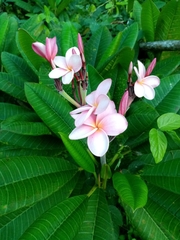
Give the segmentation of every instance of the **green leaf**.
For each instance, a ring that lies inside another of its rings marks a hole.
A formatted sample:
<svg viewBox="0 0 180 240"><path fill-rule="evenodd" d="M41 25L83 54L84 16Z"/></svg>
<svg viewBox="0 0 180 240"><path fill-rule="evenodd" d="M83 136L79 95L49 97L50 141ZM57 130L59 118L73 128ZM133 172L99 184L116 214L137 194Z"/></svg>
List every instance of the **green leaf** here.
<svg viewBox="0 0 180 240"><path fill-rule="evenodd" d="M64 144L66 148L76 163L85 170L89 172L94 173L95 171L94 163L92 162L95 162L94 156L90 153L86 146L81 141L71 140L68 137L68 136L62 133L59 133Z"/></svg>
<svg viewBox="0 0 180 240"><path fill-rule="evenodd" d="M59 158L43 157L27 157L23 156L21 157L16 157L8 159L0 160L0 171L1 175L0 184L0 194L1 198L0 215L9 213L23 207L28 206L49 196L67 183L77 172L77 167L71 163Z"/></svg>
<svg viewBox="0 0 180 240"><path fill-rule="evenodd" d="M113 184L120 198L120 201L129 206L134 210L135 210L142 207L146 204L148 191L147 187L144 181L138 176L129 174L130 173L123 174L119 172L118 172L113 175Z"/></svg>
<svg viewBox="0 0 180 240"><path fill-rule="evenodd" d="M155 36L154 32L155 32L156 25L158 18L160 12L159 11L155 4L154 4L152 0L146 0L142 5L141 19L141 23L143 32L146 39L146 41L154 41L154 36Z"/></svg>
<svg viewBox="0 0 180 240"><path fill-rule="evenodd" d="M111 42L112 38L110 33L108 29L106 27L102 27L100 28L94 32L90 39L87 43L85 47L85 55L87 64L89 64L93 66L97 66L102 56L109 46Z"/></svg>
<svg viewBox="0 0 180 240"><path fill-rule="evenodd" d="M68 6L72 0L62 0L58 6L56 10L56 14L58 17L60 13L67 7L68 7Z"/></svg>
<svg viewBox="0 0 180 240"><path fill-rule="evenodd" d="M168 240L179 239L180 235L179 231L180 223L180 217L177 209L179 209L180 205L180 199L179 195L173 193L152 185L148 185L149 192L148 194L149 198L147 203L145 207L140 209L137 209L134 213L130 208L126 207L126 213L131 223L136 230L138 235L141 239L156 240Z"/></svg>
<svg viewBox="0 0 180 240"><path fill-rule="evenodd" d="M158 19L155 36L156 36L156 40L166 40L170 39L179 40L180 36L179 22L180 8L180 2L175 0L172 0L168 2L163 8Z"/></svg>
<svg viewBox="0 0 180 240"><path fill-rule="evenodd" d="M103 78L93 66L89 65L87 66L88 76L88 93L90 93L95 90L96 90L98 86L103 80Z"/></svg>
<svg viewBox="0 0 180 240"><path fill-rule="evenodd" d="M2 13L0 17L0 33L1 31L0 38L0 53L2 52L4 48L7 35L9 24L9 19L7 13Z"/></svg>
<svg viewBox="0 0 180 240"><path fill-rule="evenodd" d="M61 41L60 39L61 45L62 55L65 55L66 51L70 48L76 46L77 48L78 33L76 29L71 22L64 22L63 25L61 35Z"/></svg>
<svg viewBox="0 0 180 240"><path fill-rule="evenodd" d="M14 212L4 215L0 217L0 236L6 236L8 240L9 239L18 239L22 236L25 231L28 232L28 228L45 212L54 206L58 204L67 198L71 193L77 182L79 175L80 174L76 174L73 178L61 187L56 191L55 191L48 197L30 206L19 209ZM27 222L27 218L28 216L28 220ZM23 221L23 224L19 224L22 223Z"/></svg>
<svg viewBox="0 0 180 240"><path fill-rule="evenodd" d="M128 112L127 120L128 122L128 128L124 134L129 137L133 136L137 136L136 137L146 130L150 129L149 128L158 116L158 114L156 110L150 105L146 103L139 101L132 104ZM144 114L145 113L147 114Z"/></svg>
<svg viewBox="0 0 180 240"><path fill-rule="evenodd" d="M175 130L179 128L180 128L180 115L173 113L168 113L161 115L157 120L157 124L159 129L162 131L170 131Z"/></svg>
<svg viewBox="0 0 180 240"><path fill-rule="evenodd" d="M174 74L161 79L161 83L160 86L155 89L156 93L155 97L152 101L148 101L148 103L153 105L159 113L160 114L171 112L177 113L180 109L180 100L179 96L180 80L180 74ZM142 101L146 101L147 103L147 99Z"/></svg>
<svg viewBox="0 0 180 240"><path fill-rule="evenodd" d="M175 131L167 131L167 133L176 144L180 146L180 138Z"/></svg>
<svg viewBox="0 0 180 240"><path fill-rule="evenodd" d="M149 137L150 147L151 151L156 163L159 163L163 158L165 154L167 147L167 141L166 137L163 132L154 128L152 129L151 129L149 133Z"/></svg>
<svg viewBox="0 0 180 240"><path fill-rule="evenodd" d="M136 0L135 0L133 6L133 15L134 19L138 24L140 30L141 28L141 19L142 5Z"/></svg>
<svg viewBox="0 0 180 240"><path fill-rule="evenodd" d="M54 207L50 209L34 222L28 230L20 239L23 240L30 238L37 239L45 240L48 239L70 239L68 240L74 239L79 229L85 215L87 206L87 197L86 195L82 195L80 196L76 196L68 199L58 204Z"/></svg>
<svg viewBox="0 0 180 240"><path fill-rule="evenodd" d="M25 86L25 91L28 101L34 109L38 115L49 128L59 137L59 132L60 132L68 134L72 131L73 127L74 127L73 120L69 114L72 109L70 105L65 99L56 92L44 85L37 84L31 83L26 83Z"/></svg>
<svg viewBox="0 0 180 240"><path fill-rule="evenodd" d="M179 158L177 159L170 160L165 162L163 161L151 167L147 167L145 168L143 173L142 176L145 180L155 185L174 193L180 194L180 188L179 190L180 180L180 174L179 176L180 168L180 160Z"/></svg>
<svg viewBox="0 0 180 240"><path fill-rule="evenodd" d="M2 58L2 63L4 66L7 72L8 72L14 76L19 78L19 82L21 82L24 86L24 82L38 82L38 77L31 69L28 65L25 60L15 55L11 54L7 52L3 52L1 56Z"/></svg>
<svg viewBox="0 0 180 240"><path fill-rule="evenodd" d="M37 71L40 67L43 62L45 62L45 60L41 57L36 54L32 49L32 43L36 41L25 31L26 30L20 29L19 30L17 33L16 40L18 48L21 54L27 63L36 74L38 75L38 71Z"/></svg>
<svg viewBox="0 0 180 240"><path fill-rule="evenodd" d="M27 102L26 97L24 91L24 83L18 77L14 77L14 75L3 72L0 72L0 90L16 98L25 102Z"/></svg>
<svg viewBox="0 0 180 240"><path fill-rule="evenodd" d="M96 189L96 190L91 196L89 199L85 218L80 230L74 240L80 240L105 239L109 239L116 240L115 235L113 227L113 225L109 208L104 193L101 189Z"/></svg>

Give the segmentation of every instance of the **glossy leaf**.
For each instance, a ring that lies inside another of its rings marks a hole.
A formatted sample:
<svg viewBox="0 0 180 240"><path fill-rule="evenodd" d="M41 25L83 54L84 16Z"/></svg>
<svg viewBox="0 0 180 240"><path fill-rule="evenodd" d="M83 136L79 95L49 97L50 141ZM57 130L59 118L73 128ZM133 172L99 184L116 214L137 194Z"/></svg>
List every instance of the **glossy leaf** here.
<svg viewBox="0 0 180 240"><path fill-rule="evenodd" d="M75 239L76 240L82 240L87 239L85 240L102 239L109 239L116 240L113 225L109 208L104 193L101 189L97 189L91 196L88 202L88 205L86 215L81 227Z"/></svg>
<svg viewBox="0 0 180 240"><path fill-rule="evenodd" d="M8 159L1 160L0 163L1 178L0 183L0 191L1 201L0 214L6 214L14 211L25 206L29 206L34 203L49 196L56 191L65 184L76 174L77 170L76 166L62 159L46 157L34 157L17 157Z"/></svg>
<svg viewBox="0 0 180 240"><path fill-rule="evenodd" d="M65 134L61 133L59 133L64 144L66 148L76 163L85 170L89 172L94 173L95 172L95 168L94 164L95 160L94 156L88 151L87 146L80 141L72 140L69 139Z"/></svg>
<svg viewBox="0 0 180 240"><path fill-rule="evenodd" d="M50 209L34 222L25 234L20 238L21 240L26 239L30 237L34 239L40 239L44 240L49 239L69 239L69 240L73 239L76 235L82 222L86 212L87 204L87 197L86 195L82 195L80 196L76 196L63 201L58 204L54 207Z"/></svg>
<svg viewBox="0 0 180 240"><path fill-rule="evenodd" d="M22 236L25 231L27 232L29 228L36 220L38 218L45 212L49 209L58 204L67 198L70 194L72 190L77 182L79 175L80 174L76 174L72 179L65 184L58 190L54 192L48 197L30 206L24 207L13 212L8 214L6 214L0 217L0 236L5 236L9 239L18 239ZM23 224L18 224L23 221ZM28 217L28 222L27 219L27 215Z"/></svg>
<svg viewBox="0 0 180 240"><path fill-rule="evenodd" d="M152 129L151 129L149 133L149 137L150 147L151 151L156 163L159 163L163 158L167 148L167 140L165 134L159 130L158 130L154 128Z"/></svg>
<svg viewBox="0 0 180 240"><path fill-rule="evenodd" d="M73 127L73 120L70 115L69 112L73 110L72 109L70 105L64 98L50 88L44 85L30 83L26 83L28 84L25 84L25 91L28 101L34 109L38 115L43 121L55 134L59 136L58 132L61 132L69 134L72 131Z"/></svg>
<svg viewBox="0 0 180 240"><path fill-rule="evenodd" d="M179 174L180 168L180 159L178 158L179 159L175 159L164 162L161 162L154 166L150 167L146 167L142 175L144 179L152 184L153 184L174 193L180 194L179 183L180 185L180 178Z"/></svg>
<svg viewBox="0 0 180 240"><path fill-rule="evenodd" d="M95 90L96 90L99 84L104 80L103 78L93 66L89 65L87 66L88 74L88 93L90 93Z"/></svg>
<svg viewBox="0 0 180 240"><path fill-rule="evenodd" d="M160 12L159 11L155 4L154 4L152 0L147 0L142 4L141 21L142 30L146 39L146 41L154 41L155 31L156 25L158 18Z"/></svg>
<svg viewBox="0 0 180 240"><path fill-rule="evenodd" d="M129 206L134 210L135 210L142 207L146 204L147 200L148 189L144 181L138 176L130 174L129 173L123 174L119 172L118 172L113 175L113 185L117 192L120 198L120 201Z"/></svg>
<svg viewBox="0 0 180 240"><path fill-rule="evenodd" d="M2 15L1 13L0 20L0 33L1 31L0 40L0 54L3 50L5 45L6 37L7 37L6 35L8 31L9 23L9 19L7 13L3 13Z"/></svg>
<svg viewBox="0 0 180 240"><path fill-rule="evenodd" d="M179 128L180 128L180 115L173 113L168 113L161 115L157 120L157 124L159 129L162 131L170 131L175 130Z"/></svg>

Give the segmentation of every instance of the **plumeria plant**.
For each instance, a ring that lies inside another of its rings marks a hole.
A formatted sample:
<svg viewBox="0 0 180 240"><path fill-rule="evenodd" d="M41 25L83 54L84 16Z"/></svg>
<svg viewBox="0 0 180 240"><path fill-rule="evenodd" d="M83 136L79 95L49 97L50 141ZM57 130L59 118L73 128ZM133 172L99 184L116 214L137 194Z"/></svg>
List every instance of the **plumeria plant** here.
<svg viewBox="0 0 180 240"><path fill-rule="evenodd" d="M138 1L134 1L134 20L114 37L106 27L101 26L88 37L70 21L66 21L48 31L40 30L34 17L19 28L15 24L16 20L6 14L0 15L0 23L5 22L6 26L1 23L0 28L4 41L0 43L1 57L0 89L5 101L0 101L0 148L0 239L26 240L31 239L45 240L50 239L74 240L109 239L115 240L124 239L137 239L160 240L179 239L180 215L179 195L180 135L179 129L180 97L179 99L180 77L178 67L180 63L180 57L173 52L143 53L139 47L139 39L142 33L144 42L162 39L160 28L165 30L174 24L163 25L172 18L166 18L169 11L174 14L180 3L172 0L161 13L151 0L146 0L141 6ZM147 26L145 19L153 20L153 27ZM175 21L177 13L172 20Z"/></svg>

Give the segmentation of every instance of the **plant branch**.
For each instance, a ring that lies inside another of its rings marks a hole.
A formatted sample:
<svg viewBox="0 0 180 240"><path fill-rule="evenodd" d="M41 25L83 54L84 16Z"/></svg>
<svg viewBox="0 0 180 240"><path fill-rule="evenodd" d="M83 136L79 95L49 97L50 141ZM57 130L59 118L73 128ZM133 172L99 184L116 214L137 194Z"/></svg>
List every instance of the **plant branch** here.
<svg viewBox="0 0 180 240"><path fill-rule="evenodd" d="M144 43L144 42L139 44L140 48L143 50L160 51L175 51L180 50L180 40L167 40L163 41L159 41L149 42Z"/></svg>

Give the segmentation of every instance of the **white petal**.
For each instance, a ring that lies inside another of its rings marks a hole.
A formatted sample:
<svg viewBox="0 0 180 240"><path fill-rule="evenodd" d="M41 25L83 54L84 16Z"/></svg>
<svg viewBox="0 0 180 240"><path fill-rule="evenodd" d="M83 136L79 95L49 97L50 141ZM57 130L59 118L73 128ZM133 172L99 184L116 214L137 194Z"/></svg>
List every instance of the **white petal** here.
<svg viewBox="0 0 180 240"><path fill-rule="evenodd" d="M144 89L144 97L149 100L152 100L155 96L155 92L153 88L152 87L145 84L143 85Z"/></svg>
<svg viewBox="0 0 180 240"><path fill-rule="evenodd" d="M59 67L64 69L68 69L68 68L65 57L60 56L56 56L54 59L54 61L55 65Z"/></svg>
<svg viewBox="0 0 180 240"><path fill-rule="evenodd" d="M99 114L106 110L107 106L108 107L110 100L108 96L103 94L99 96L96 101L97 106L95 112L93 113L98 114Z"/></svg>
<svg viewBox="0 0 180 240"><path fill-rule="evenodd" d="M116 113L114 114L108 115L104 118L101 121L98 125L98 127L102 128L106 133L107 135L112 136L116 136L123 132L127 129L128 123L126 119L123 115Z"/></svg>
<svg viewBox="0 0 180 240"><path fill-rule="evenodd" d="M80 55L80 52L78 48L77 47L73 47L69 49L68 49L65 56L66 60L69 61L69 58L73 55L73 51L76 52L77 55Z"/></svg>
<svg viewBox="0 0 180 240"><path fill-rule="evenodd" d="M138 63L139 75L140 78L143 79L146 73L146 71L145 67L142 62L138 60Z"/></svg>
<svg viewBox="0 0 180 240"><path fill-rule="evenodd" d="M148 76L144 78L144 82L145 84L150 86L154 88L158 86L160 84L160 80L157 76L151 75L152 76Z"/></svg>
<svg viewBox="0 0 180 240"><path fill-rule="evenodd" d="M67 70L65 70L60 68L56 68L54 69L49 73L49 77L53 79L57 79L61 77L66 74L67 74Z"/></svg>
<svg viewBox="0 0 180 240"><path fill-rule="evenodd" d="M96 92L96 99L99 95L104 94L106 95L108 92L111 86L112 82L112 80L110 79L105 79L107 80L103 80L98 86Z"/></svg>
<svg viewBox="0 0 180 240"><path fill-rule="evenodd" d="M94 110L94 108L92 107L87 111L85 111L80 114L78 114L78 116L75 121L75 126L77 127L83 124L90 116ZM91 126L92 126L92 124L86 124ZM93 126L95 125L93 122Z"/></svg>
<svg viewBox="0 0 180 240"><path fill-rule="evenodd" d="M69 69L73 69L75 73L79 71L80 70L82 66L82 62L80 56L76 54L73 54L69 59L67 62L68 67Z"/></svg>
<svg viewBox="0 0 180 240"><path fill-rule="evenodd" d="M63 76L62 75L62 80L63 84L69 84L72 80L74 76L74 71L73 70L68 72Z"/></svg>
<svg viewBox="0 0 180 240"><path fill-rule="evenodd" d="M92 92L88 95L87 95L85 99L87 103L88 104L92 106L96 104L95 103L96 92L94 91Z"/></svg>
<svg viewBox="0 0 180 240"><path fill-rule="evenodd" d="M88 105L83 105L85 106L82 106L70 112L71 116L72 115L80 113L84 111L87 111L92 107Z"/></svg>
<svg viewBox="0 0 180 240"><path fill-rule="evenodd" d="M35 52L39 55L44 58L46 58L46 49L45 45L39 42L36 42L32 44L32 47Z"/></svg>
<svg viewBox="0 0 180 240"><path fill-rule="evenodd" d="M136 81L134 85L134 92L136 96L140 98L144 96L144 89L143 85L138 83L138 81Z"/></svg>
<svg viewBox="0 0 180 240"><path fill-rule="evenodd" d="M90 126L82 125L81 126L76 128L70 133L69 138L73 140L81 139L85 138L94 133L97 129Z"/></svg>
<svg viewBox="0 0 180 240"><path fill-rule="evenodd" d="M89 148L92 153L96 156L100 157L104 155L108 150L109 146L109 139L106 133L102 130L97 130L97 131L88 137L88 142L87 140L88 146Z"/></svg>

